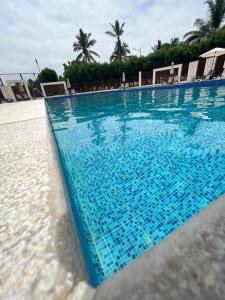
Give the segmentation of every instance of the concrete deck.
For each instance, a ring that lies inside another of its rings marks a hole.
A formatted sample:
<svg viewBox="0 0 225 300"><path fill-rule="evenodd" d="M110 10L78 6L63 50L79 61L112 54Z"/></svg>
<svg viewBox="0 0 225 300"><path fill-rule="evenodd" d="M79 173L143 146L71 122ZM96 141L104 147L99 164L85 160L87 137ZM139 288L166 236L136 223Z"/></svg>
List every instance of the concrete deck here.
<svg viewBox="0 0 225 300"><path fill-rule="evenodd" d="M75 238L68 213L64 192L57 163L52 146L52 142L48 130L44 100L5 104L0 105L0 223L0 299L66 299L76 284L86 278L79 251L79 246Z"/></svg>
<svg viewBox="0 0 225 300"><path fill-rule="evenodd" d="M211 299L216 300L225 299L225 196L223 196L166 239L137 259L123 270L107 280L94 291L80 282L86 278L78 243L71 224L57 161L49 132L44 102L40 100L20 103L4 104L0 105L0 250L0 299L21 299L114 300L162 300Z"/></svg>

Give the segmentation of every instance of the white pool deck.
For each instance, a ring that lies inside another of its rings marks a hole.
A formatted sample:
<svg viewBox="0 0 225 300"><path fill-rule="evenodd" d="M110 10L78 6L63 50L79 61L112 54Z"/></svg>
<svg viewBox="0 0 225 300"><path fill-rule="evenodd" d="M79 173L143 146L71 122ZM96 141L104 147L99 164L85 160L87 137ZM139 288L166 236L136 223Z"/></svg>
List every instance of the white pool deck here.
<svg viewBox="0 0 225 300"><path fill-rule="evenodd" d="M225 196L223 196L194 218L152 249L147 252L121 271L107 280L94 291L79 283L86 278L78 243L72 228L57 161L55 156L45 110L44 100L5 104L0 104L0 258L0 299L27 299L108 300L148 300L225 299Z"/></svg>
<svg viewBox="0 0 225 300"><path fill-rule="evenodd" d="M0 299L66 299L79 281L86 278L77 251L78 246L73 234L69 217L63 189L58 168L52 147L46 116L44 100L38 100L18 103L0 104L0 239Z"/></svg>

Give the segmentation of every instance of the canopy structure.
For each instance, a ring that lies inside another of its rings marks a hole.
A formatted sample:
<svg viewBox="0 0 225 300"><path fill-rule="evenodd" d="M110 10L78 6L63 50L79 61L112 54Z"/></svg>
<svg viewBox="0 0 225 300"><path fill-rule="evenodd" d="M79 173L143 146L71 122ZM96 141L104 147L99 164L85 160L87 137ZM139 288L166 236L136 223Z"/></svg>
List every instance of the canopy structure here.
<svg viewBox="0 0 225 300"><path fill-rule="evenodd" d="M201 55L200 56L200 57L205 58L215 57L220 56L225 54L225 48L215 48Z"/></svg>

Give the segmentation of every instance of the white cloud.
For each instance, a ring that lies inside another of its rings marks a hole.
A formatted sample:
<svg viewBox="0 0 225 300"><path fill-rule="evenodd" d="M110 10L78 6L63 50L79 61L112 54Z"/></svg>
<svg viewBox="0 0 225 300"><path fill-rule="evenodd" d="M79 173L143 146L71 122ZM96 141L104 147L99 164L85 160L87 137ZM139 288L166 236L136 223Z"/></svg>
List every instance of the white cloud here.
<svg viewBox="0 0 225 300"><path fill-rule="evenodd" d="M144 55L148 54L157 40L167 41L174 37L183 37L184 33L192 29L193 21L198 17L205 17L206 11L204 0L130 0L50 0L46 1L42 0L9 0L1 2L1 9L0 32L1 39L0 56L0 73L7 72L32 72L37 70L34 60L37 56L41 67L55 68L61 75L63 71L62 64L76 57L72 49L72 45L76 34L81 27L84 31L91 32L97 43L94 50L98 52L101 57L100 61L108 61L109 57L112 52L114 45L114 41L104 34L105 31L110 29L108 23L113 22L117 19L126 22L125 33L123 39L129 44L130 48L141 48Z"/></svg>

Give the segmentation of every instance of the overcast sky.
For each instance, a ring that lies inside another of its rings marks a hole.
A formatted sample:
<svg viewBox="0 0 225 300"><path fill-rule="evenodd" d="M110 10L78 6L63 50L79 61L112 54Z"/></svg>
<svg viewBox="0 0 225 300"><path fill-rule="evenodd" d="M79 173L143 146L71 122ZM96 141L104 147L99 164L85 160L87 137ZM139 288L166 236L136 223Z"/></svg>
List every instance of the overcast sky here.
<svg viewBox="0 0 225 300"><path fill-rule="evenodd" d="M178 37L182 38L185 32L192 30L193 21L197 18L206 16L206 8L204 4L204 0L78 0L1 0L1 7L0 30L1 43L0 52L0 73L9 72L32 72L37 70L34 60L35 56L38 60L41 68L48 67L56 69L59 74L63 73L63 63L68 61L74 59L76 54L73 52L72 45L76 34L80 28L87 32L91 32L97 43L93 50L99 53L101 57L99 61L108 61L114 47L114 43L113 39L103 33L110 28L108 23L113 22L117 19L122 22L126 22L123 40L127 42L133 54L138 54L131 48L141 48L143 56L151 52L151 48L159 38L164 42L168 41L173 37Z"/></svg>

